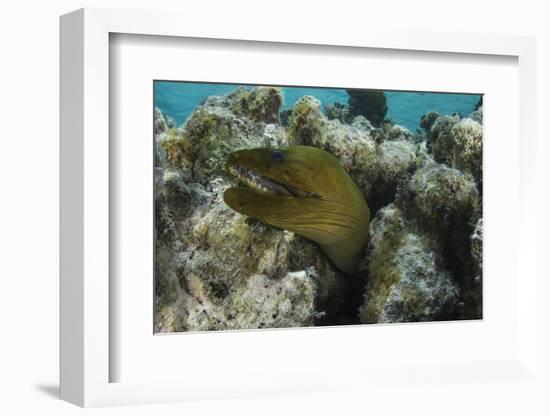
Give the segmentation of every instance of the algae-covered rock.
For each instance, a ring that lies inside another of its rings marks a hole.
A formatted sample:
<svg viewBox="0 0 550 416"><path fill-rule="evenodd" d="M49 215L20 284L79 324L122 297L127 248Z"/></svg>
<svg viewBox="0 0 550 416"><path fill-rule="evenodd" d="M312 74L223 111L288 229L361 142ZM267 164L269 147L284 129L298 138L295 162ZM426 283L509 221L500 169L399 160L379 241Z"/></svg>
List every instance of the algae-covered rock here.
<svg viewBox="0 0 550 416"><path fill-rule="evenodd" d="M431 166L435 164L432 154L430 152L428 143L425 139L416 143L417 149L416 156L417 156L416 160L417 170L427 166Z"/></svg>
<svg viewBox="0 0 550 416"><path fill-rule="evenodd" d="M391 125L388 130L384 135L383 139L389 141L405 141L414 142L414 138L411 132L406 128L402 126L398 125Z"/></svg>
<svg viewBox="0 0 550 416"><path fill-rule="evenodd" d="M289 128L289 141L291 145L308 145L322 148L335 155L338 150L338 155L344 163L347 160L348 164L352 161L353 151L355 147L352 142L352 137L344 138L345 132L335 137L335 132L340 133L338 130L341 126L345 126L337 120L328 120L321 111L321 102L312 96L305 96L296 102L290 119ZM329 128L334 132L331 133L326 132ZM344 140L348 142L343 145Z"/></svg>
<svg viewBox="0 0 550 416"><path fill-rule="evenodd" d="M217 199L219 194L215 193L208 204L198 207L184 222L184 228L170 246L157 247L158 263L165 265L165 270L157 270L156 292L158 298L168 302L168 306L178 302L182 318L176 323L188 330L217 329L233 329L287 326L306 326L311 324L315 316L314 299L315 283L305 271L289 271L289 243L283 232L251 220L231 210ZM160 313L157 327L167 327L165 314Z"/></svg>
<svg viewBox="0 0 550 416"><path fill-rule="evenodd" d="M314 286L304 270L299 272L290 272L279 280L272 280L264 275L253 275L248 278L246 283L232 291L223 302L208 295L208 290L197 276L190 274L186 276L187 290L175 304L159 308L155 321L156 332L245 329L271 328L303 326L311 326L315 317L313 305L313 294ZM222 292L226 289L217 289Z"/></svg>
<svg viewBox="0 0 550 416"><path fill-rule="evenodd" d="M479 218L473 233L471 237L472 241L472 256L477 263L478 270L481 273L483 269L483 254L482 250L483 246L483 219Z"/></svg>
<svg viewBox="0 0 550 416"><path fill-rule="evenodd" d="M266 134L267 126L262 123L255 123L245 118L238 118L227 109L216 107L204 107L192 115L184 127L193 149L194 173L200 181L204 181L213 176L221 174L224 170L225 162L230 153L241 148L260 147L278 147L285 144L285 136L281 133L268 132L272 134Z"/></svg>
<svg viewBox="0 0 550 416"><path fill-rule="evenodd" d="M469 118L466 118L461 120L452 127L451 134L454 140L454 145L451 151L451 166L468 173L472 174L481 191L482 171L482 137L483 133L481 124Z"/></svg>
<svg viewBox="0 0 550 416"><path fill-rule="evenodd" d="M482 121L482 109L481 107L472 114L472 118L465 118L461 119L457 116L440 116L434 119L436 113L428 113L422 118L421 125L423 122L427 129L427 136L429 147L434 155L434 160L460 170L473 176L480 192L482 191L482 140L483 132L481 123Z"/></svg>
<svg viewBox="0 0 550 416"><path fill-rule="evenodd" d="M359 130L361 130L369 134L374 132L377 130L371 123L368 119L363 116L359 115L360 116L356 116L351 122L351 125Z"/></svg>
<svg viewBox="0 0 550 416"><path fill-rule="evenodd" d="M155 107L154 112L154 135L158 135L167 131L170 129L175 127L175 121L171 118L165 117L161 110Z"/></svg>
<svg viewBox="0 0 550 416"><path fill-rule="evenodd" d="M464 297L464 306L463 319L482 319L482 287L483 265L483 220L481 217L477 222L471 237L471 253L475 264L473 272L466 279L463 297Z"/></svg>
<svg viewBox="0 0 550 416"><path fill-rule="evenodd" d="M451 274L445 269L444 262L433 241L428 237L415 231L409 224L400 209L392 204L378 211L369 231L370 242L367 251L366 267L370 273L365 291L365 301L359 312L360 322L369 323L426 321L447 319L451 316L458 294L458 287L454 284Z"/></svg>
<svg viewBox="0 0 550 416"><path fill-rule="evenodd" d="M165 152L160 143L160 141L164 135L166 130L166 121L161 111L155 108L154 113L154 174L154 182L155 196L159 193L162 188L166 157Z"/></svg>
<svg viewBox="0 0 550 416"><path fill-rule="evenodd" d="M230 308L236 312L237 319L231 322L234 329L257 328L280 328L312 325L315 316L314 309L314 287L310 278L304 270L297 272L290 272L278 281L269 280L265 275L255 275L248 279L246 287L232 300L236 308Z"/></svg>
<svg viewBox="0 0 550 416"><path fill-rule="evenodd" d="M407 185L401 188L398 200L401 207L405 209L409 215L414 217L427 229L445 232L456 226L477 221L481 208L481 203L476 186L471 176L467 175L456 169L450 168L444 165L434 163L425 166L414 173Z"/></svg>
<svg viewBox="0 0 550 416"><path fill-rule="evenodd" d="M171 128L158 138L158 142L163 152L165 166L169 169L173 169L189 171L192 169L193 163L193 156L192 145L190 140L183 129L179 128Z"/></svg>
<svg viewBox="0 0 550 416"><path fill-rule="evenodd" d="M483 108L481 104L480 106L473 111L468 117L468 118L472 119L482 125L483 123Z"/></svg>
<svg viewBox="0 0 550 416"><path fill-rule="evenodd" d="M156 235L157 239L166 239L170 240L176 238L178 234L182 233L186 235L186 221L191 213L199 206L205 203L211 199L211 195L200 184L190 181L188 176L185 171L168 169L163 172L163 179L162 186L157 189L155 203L155 213L156 219L155 224Z"/></svg>
<svg viewBox="0 0 550 416"><path fill-rule="evenodd" d="M185 307L184 309L185 302L179 302L172 305L165 305L157 309L157 312L155 316L155 327L154 329L155 333L181 332L187 330L184 324L187 317Z"/></svg>
<svg viewBox="0 0 550 416"><path fill-rule="evenodd" d="M396 202L410 221L415 223L420 230L430 236L431 240L438 245L448 269L452 270L455 281L462 292L476 289L471 283L475 273L475 262L472 257L471 250L471 236L475 226L481 214L481 202L477 188L471 176L460 171L440 164L433 163L427 165L415 172L406 186L400 188ZM466 305L466 310L471 310L480 302L474 301Z"/></svg>
<svg viewBox="0 0 550 416"><path fill-rule="evenodd" d="M278 123L278 113L283 101L283 96L280 88L272 87L256 87L249 90L241 87L234 92L228 95L227 99L230 103L229 109L237 116L243 116L255 122L274 123Z"/></svg>
<svg viewBox="0 0 550 416"><path fill-rule="evenodd" d="M332 104L328 104L324 106L324 110L326 117L330 120L338 120L343 123L348 123L352 117L351 116L349 106L338 102Z"/></svg>
<svg viewBox="0 0 550 416"><path fill-rule="evenodd" d="M243 329L248 328L304 326L312 325L317 318L328 323L342 305L345 279L313 243L302 239L298 241L294 234L273 228L239 214L214 200L195 212L188 220L187 227L191 236L189 240L172 250L172 259L165 259L166 249L156 249L163 264L172 264L164 270L157 270L157 298L167 300L170 307L184 297L186 302L178 302L180 319L173 319L174 324L187 330ZM166 307L158 307L157 328L168 329Z"/></svg>
<svg viewBox="0 0 550 416"><path fill-rule="evenodd" d="M390 203L394 200L397 189L401 182L407 180L417 168L417 147L409 141L401 140L397 141L385 141L377 146L376 157L375 161L368 167L362 167L365 174L365 180L370 180L372 183L368 199L371 209L375 212L380 208Z"/></svg>
<svg viewBox="0 0 550 416"><path fill-rule="evenodd" d="M288 268L291 270L305 270L308 275L315 284L315 308L319 313L315 323L318 325L328 325L340 323L342 312L348 308L346 296L348 292L350 281L350 277L345 275L335 267L314 243L300 236L290 232L284 232L289 245L288 256Z"/></svg>
<svg viewBox="0 0 550 416"><path fill-rule="evenodd" d="M154 134L157 135L162 133L166 131L167 129L165 117L159 109L155 107L154 112Z"/></svg>
<svg viewBox="0 0 550 416"><path fill-rule="evenodd" d="M169 168L190 170L197 181L204 183L210 178L224 174L225 160L230 153L241 148L260 147L280 147L288 144L287 136L283 128L277 124L279 108L282 102L282 96L279 89L269 87L256 87L251 90L239 89L235 92L226 96L211 96L192 114L181 128L168 130L166 136L159 141L166 154L166 163Z"/></svg>
<svg viewBox="0 0 550 416"><path fill-rule="evenodd" d="M186 308L188 312L186 322L187 330L215 330L271 328L305 326L312 325L314 317L313 308L313 285L305 272L301 271L287 274L279 280L272 280L264 275L251 275L242 286L234 289L223 302L216 301L206 295L200 281L193 277L196 287L190 288L191 295Z"/></svg>
<svg viewBox="0 0 550 416"><path fill-rule="evenodd" d="M439 116L433 123L427 135L428 145L429 149L432 151L435 161L450 165L451 153L454 146L454 138L451 134L451 131L455 124L459 122L460 118L457 116Z"/></svg>
<svg viewBox="0 0 550 416"><path fill-rule="evenodd" d="M434 124L438 117L440 117L440 114L436 112L430 111L421 117L420 124L420 125L424 131L429 132Z"/></svg>

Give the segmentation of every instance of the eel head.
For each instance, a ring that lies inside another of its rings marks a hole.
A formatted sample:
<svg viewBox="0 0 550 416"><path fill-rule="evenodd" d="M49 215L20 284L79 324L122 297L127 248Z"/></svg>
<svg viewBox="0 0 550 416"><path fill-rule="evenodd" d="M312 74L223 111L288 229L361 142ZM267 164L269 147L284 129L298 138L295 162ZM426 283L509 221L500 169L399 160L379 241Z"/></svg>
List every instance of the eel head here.
<svg viewBox="0 0 550 416"><path fill-rule="evenodd" d="M236 151L229 156L226 165L227 171L233 176L239 179L241 185L227 189L224 194L225 203L239 213L256 218L263 222L297 233L317 242L338 268L347 273L354 273L367 241L370 211L360 191L341 166L338 159L324 150L308 146L292 146L282 149L271 149L261 148Z"/></svg>

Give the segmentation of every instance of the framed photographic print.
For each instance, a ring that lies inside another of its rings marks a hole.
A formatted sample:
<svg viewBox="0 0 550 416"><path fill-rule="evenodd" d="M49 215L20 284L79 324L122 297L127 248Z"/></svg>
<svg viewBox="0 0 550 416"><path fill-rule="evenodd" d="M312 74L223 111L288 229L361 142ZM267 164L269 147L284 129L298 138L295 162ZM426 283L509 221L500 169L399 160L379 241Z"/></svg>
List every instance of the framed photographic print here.
<svg viewBox="0 0 550 416"><path fill-rule="evenodd" d="M439 34L386 32L374 28L358 33L351 29L327 38L323 31L280 33L270 24L236 36L226 24L207 29L192 21L182 29L177 16L171 14L84 9L62 17L61 22L61 397L82 406L148 403L196 399L379 388L380 383L523 381L535 382L536 321L533 217L519 214L532 208L534 86L534 41L528 38L474 34Z"/></svg>

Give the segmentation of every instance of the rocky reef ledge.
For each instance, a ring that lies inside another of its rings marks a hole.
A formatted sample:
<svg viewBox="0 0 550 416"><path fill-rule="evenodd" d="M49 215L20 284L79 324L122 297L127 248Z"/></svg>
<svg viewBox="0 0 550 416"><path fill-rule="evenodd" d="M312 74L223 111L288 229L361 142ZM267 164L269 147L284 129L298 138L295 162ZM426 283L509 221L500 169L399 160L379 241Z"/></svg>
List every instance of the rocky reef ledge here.
<svg viewBox="0 0 550 416"><path fill-rule="evenodd" d="M481 318L482 231L481 208L482 178L481 174L482 108L466 118L428 113L421 122L425 132L413 134L403 127L387 122L375 127L362 114L343 120L327 117L318 100L309 96L302 97L289 112L281 113L283 98L281 90L271 87L256 87L251 90L240 88L227 95L208 97L179 128L159 110L155 109L155 222L156 242L155 265L155 332L242 329ZM292 233L269 226L234 212L222 200L223 192L236 182L223 171L227 155L238 149L261 147L281 147L300 144L319 147L335 155L363 193L374 215L369 228L370 240L358 273L351 277L340 272L314 243ZM337 110L354 114L341 105Z"/></svg>

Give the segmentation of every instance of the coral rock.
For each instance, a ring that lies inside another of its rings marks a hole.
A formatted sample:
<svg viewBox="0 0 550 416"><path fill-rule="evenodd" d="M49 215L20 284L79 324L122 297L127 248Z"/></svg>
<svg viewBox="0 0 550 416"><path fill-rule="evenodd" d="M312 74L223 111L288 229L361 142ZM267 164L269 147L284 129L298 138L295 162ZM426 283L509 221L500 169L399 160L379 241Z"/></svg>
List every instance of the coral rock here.
<svg viewBox="0 0 550 416"><path fill-rule="evenodd" d="M230 103L229 108L235 115L245 117L255 122L274 123L278 123L278 113L283 101L283 96L280 88L270 87L256 87L249 90L243 88L239 88L234 92L228 95L227 99Z"/></svg>
<svg viewBox="0 0 550 416"><path fill-rule="evenodd" d="M191 170L193 161L192 156L192 145L184 130L180 128L177 129L173 128L160 136L158 140L162 153L164 156L164 163L167 168L172 169Z"/></svg>
<svg viewBox="0 0 550 416"><path fill-rule="evenodd" d="M429 112L422 116L420 122L420 126L427 132L429 132L437 119L437 118L441 116L436 112Z"/></svg>
<svg viewBox="0 0 550 416"><path fill-rule="evenodd" d="M324 111L326 115L329 120L338 120L343 123L348 123L351 118L349 107L350 106L337 102L336 103L330 104L324 106Z"/></svg>
<svg viewBox="0 0 550 416"><path fill-rule="evenodd" d="M289 270L305 270L315 284L315 308L319 313L315 324L322 325L336 324L336 320L348 306L346 303L346 293L348 290L350 277L345 275L337 269L319 249L317 245L310 241L300 236L285 230L285 235L289 245L288 252Z"/></svg>
<svg viewBox="0 0 550 416"><path fill-rule="evenodd" d="M483 134L482 127L478 122L468 118L464 118L454 125L451 131L451 135L454 140L454 145L451 152L451 166L473 175L480 190L482 178L482 136Z"/></svg>
<svg viewBox="0 0 550 416"><path fill-rule="evenodd" d="M472 241L472 256L477 262L478 269L481 274L483 267L483 261L482 263L483 258L482 254L483 238L483 220L481 217L477 222L476 226L473 233L471 237Z"/></svg>
<svg viewBox="0 0 550 416"><path fill-rule="evenodd" d="M356 116L351 122L351 125L359 130L361 130L367 133L372 133L375 129L375 128L368 119L367 120L364 116L358 115L360 116Z"/></svg>
<svg viewBox="0 0 550 416"><path fill-rule="evenodd" d="M348 171L353 167L357 167L358 163L362 165L373 162L376 156L376 144L370 135L363 130L349 125L343 124L337 120L328 120L320 110L320 102L314 97L304 96L295 105L290 123L290 135L289 139L291 144L315 146L325 150L339 158L343 167Z"/></svg>
<svg viewBox="0 0 550 416"><path fill-rule="evenodd" d="M314 302L316 286L310 275L303 270L294 272L289 270L289 244L283 232L256 222L248 220L217 201L215 196L213 202L199 207L186 221L185 225L171 242L163 247L157 247L158 264L164 264L163 270L157 269L156 289L158 298L168 305L157 307L156 327L166 329L169 322L189 330L220 329L238 329L268 327L309 326L316 316ZM174 308L176 304L181 317L168 319L166 306Z"/></svg>
<svg viewBox="0 0 550 416"><path fill-rule="evenodd" d="M366 266L370 272L365 294L365 301L359 312L361 322L368 323L426 321L450 318L458 294L458 288L454 283L451 275L443 266L443 259L430 238L414 231L408 224L401 211L392 203L378 212L370 227L370 242L367 251Z"/></svg>
<svg viewBox="0 0 550 416"><path fill-rule="evenodd" d="M471 176L444 165L434 163L426 166L417 171L406 186L400 188L397 199L398 206L402 208L409 220L413 222L431 238L433 242L439 246L448 268L453 271L456 282L463 293L463 301L467 296L466 291L475 290L476 284L471 283L476 273L475 264L471 251L471 236L475 226L481 214L481 202L477 188ZM459 315L472 315L471 311L478 308L480 302L480 298L465 303L465 309L462 314L458 311Z"/></svg>
<svg viewBox="0 0 550 416"><path fill-rule="evenodd" d="M361 166L361 170L365 175L364 181L369 180L373 183L367 196L369 205L374 212L393 201L398 187L402 182L408 180L417 167L417 147L409 141L403 141L385 141L377 146L376 159L371 165ZM359 176L358 172L355 176Z"/></svg>
<svg viewBox="0 0 550 416"><path fill-rule="evenodd" d="M406 128L402 126L398 125L392 125L388 130L384 136L384 140L391 141L405 141L414 142L414 138L410 131Z"/></svg>
<svg viewBox="0 0 550 416"><path fill-rule="evenodd" d="M482 319L482 286L483 264L482 258L483 240L483 220L481 217L477 222L473 233L471 236L471 251L472 257L475 262L474 270L467 278L465 282L464 295L464 306L463 319Z"/></svg>
<svg viewBox="0 0 550 416"><path fill-rule="evenodd" d="M450 164L452 150L454 146L454 138L451 134L451 130L460 119L458 116L441 116L436 119L427 135L428 145L432 152L436 162Z"/></svg>
<svg viewBox="0 0 550 416"><path fill-rule="evenodd" d="M483 107L481 106L479 106L476 110L469 115L468 118L472 119L482 125L483 123Z"/></svg>
<svg viewBox="0 0 550 416"><path fill-rule="evenodd" d="M243 89L226 96L209 97L188 119L182 128L170 130L160 142L166 154L166 162L169 167L176 169L192 169L195 178L200 182L205 183L209 178L224 174L225 161L229 153L242 148L257 147L280 147L288 144L287 138L283 128L277 124L266 124L265 121L277 122L277 114L282 98L278 89L257 87L249 91Z"/></svg>
<svg viewBox="0 0 550 416"><path fill-rule="evenodd" d="M470 118L461 119L456 116L451 117L445 116L441 116L436 119L427 135L435 161L446 164L451 167L458 169L473 176L480 192L482 191L482 140L483 132L482 125L477 121ZM482 111L480 107L474 114L477 119L482 120Z"/></svg>
<svg viewBox="0 0 550 416"><path fill-rule="evenodd" d="M154 108L154 134L157 135L167 132L170 129L175 127L175 121L169 117L165 117L163 113L158 108Z"/></svg>
<svg viewBox="0 0 550 416"><path fill-rule="evenodd" d="M480 214L481 203L477 189L471 177L458 170L439 164L429 164L415 172L407 185L400 190L399 198L400 206L408 210L409 214L415 216L426 228L437 229L443 232L447 231L452 225L466 223L472 220L475 222Z"/></svg>

